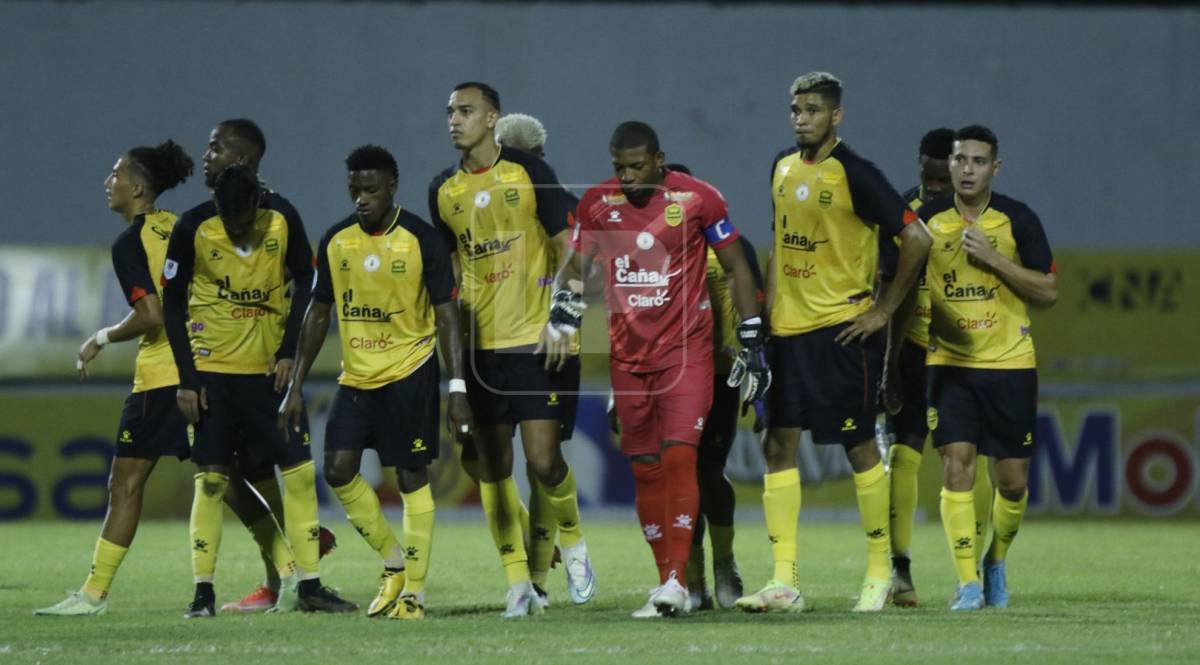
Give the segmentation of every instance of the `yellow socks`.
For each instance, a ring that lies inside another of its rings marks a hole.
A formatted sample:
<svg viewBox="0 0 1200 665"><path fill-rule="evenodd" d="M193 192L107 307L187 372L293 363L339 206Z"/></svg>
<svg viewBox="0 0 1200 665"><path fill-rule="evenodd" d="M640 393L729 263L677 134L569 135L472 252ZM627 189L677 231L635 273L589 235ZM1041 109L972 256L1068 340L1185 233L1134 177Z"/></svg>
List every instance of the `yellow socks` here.
<svg viewBox="0 0 1200 665"><path fill-rule="evenodd" d="M350 522L371 548L375 550L384 561L386 567L393 569L404 567L404 559L394 532L383 513L375 490L364 480L360 474L356 474L348 484L333 489L344 508Z"/></svg>
<svg viewBox="0 0 1200 665"><path fill-rule="evenodd" d="M861 521L867 540L868 557L866 574L868 578L888 580L891 576L890 541L888 534L890 514L890 490L887 476L881 460L876 466L862 473L854 473L854 479Z"/></svg>
<svg viewBox="0 0 1200 665"><path fill-rule="evenodd" d="M479 486L481 501L493 540L499 552L509 585L530 581L528 562L521 531L519 515L521 503L516 483L511 476L497 483L481 482Z"/></svg>
<svg viewBox="0 0 1200 665"><path fill-rule="evenodd" d="M975 561L978 568L986 546L993 500L993 487L988 469L988 457L980 454L976 459L976 473L973 491L976 530L975 549Z"/></svg>
<svg viewBox="0 0 1200 665"><path fill-rule="evenodd" d="M579 523L580 517L578 506L576 481L572 471L569 468L562 482L553 487L542 486L542 490L546 495L558 527L558 539L563 548L569 548L578 544L582 539Z"/></svg>
<svg viewBox="0 0 1200 665"><path fill-rule="evenodd" d="M102 600L107 596L112 581L128 549L110 542L100 537L96 544L92 562L91 571L84 584L83 591L94 600Z"/></svg>
<svg viewBox="0 0 1200 665"><path fill-rule="evenodd" d="M709 537L712 549L712 557L715 562L724 561L733 558L734 554L733 548L734 530L734 526L716 526L709 523L708 527L709 533Z"/></svg>
<svg viewBox="0 0 1200 665"><path fill-rule="evenodd" d="M969 491L956 492L943 487L941 491L940 511L944 528L960 585L978 580L974 551L977 545L975 534L975 522L973 492Z"/></svg>
<svg viewBox="0 0 1200 665"><path fill-rule="evenodd" d="M766 525L771 546L774 563L773 579L794 587L798 586L796 567L798 522L801 505L801 487L799 470L795 468L764 475L764 485L763 502Z"/></svg>
<svg viewBox="0 0 1200 665"><path fill-rule="evenodd" d="M527 538L530 572L532 581L544 589L551 565L558 528L550 498L546 490L537 478L531 474L529 478L530 490L530 507L525 520L526 525L523 530Z"/></svg>
<svg viewBox="0 0 1200 665"><path fill-rule="evenodd" d="M295 572L296 566L292 550L273 515L268 514L248 527L255 541L264 555L269 558L270 562L278 572L281 578L287 578Z"/></svg>
<svg viewBox="0 0 1200 665"><path fill-rule="evenodd" d="M285 530L292 547L301 578L303 580L319 578L319 527L315 477L315 464L311 460L282 471L285 494L283 498L283 512L285 516Z"/></svg>
<svg viewBox="0 0 1200 665"><path fill-rule="evenodd" d="M895 444L890 447L890 494L891 510L890 521L892 554L897 555L910 556L915 512L918 494L918 476L923 456L921 452L902 444Z"/></svg>
<svg viewBox="0 0 1200 665"><path fill-rule="evenodd" d="M988 556L988 561L1002 561L1006 558L1007 552L1018 531L1027 506L1028 496L1027 490L1020 500L1015 502L1008 500L996 491L993 508L994 534Z"/></svg>
<svg viewBox="0 0 1200 665"><path fill-rule="evenodd" d="M435 505L430 486L428 484L411 493L402 493L404 506L403 523L405 560L407 567L405 591L422 597L431 553L432 537L435 519Z"/></svg>
<svg viewBox="0 0 1200 665"><path fill-rule="evenodd" d="M192 542L192 568L196 582L212 582L223 529L223 499L229 476L214 472L201 472L194 475L195 488L190 519L190 534Z"/></svg>

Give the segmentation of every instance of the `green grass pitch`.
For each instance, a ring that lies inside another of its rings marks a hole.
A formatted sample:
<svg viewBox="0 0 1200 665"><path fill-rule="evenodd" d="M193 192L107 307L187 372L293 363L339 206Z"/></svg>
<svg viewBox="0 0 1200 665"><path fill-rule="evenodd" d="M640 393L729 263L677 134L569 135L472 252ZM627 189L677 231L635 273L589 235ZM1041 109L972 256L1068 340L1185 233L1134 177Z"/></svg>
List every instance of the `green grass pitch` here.
<svg viewBox="0 0 1200 665"><path fill-rule="evenodd" d="M0 662L103 663L322 663L419 662L496 663L573 662L670 663L814 662L827 663L1199 662L1200 654L1200 528L1185 522L1027 521L1009 557L1012 609L952 616L945 608L953 589L953 573L940 525L931 522L916 527L914 572L922 607L864 616L849 613L863 569L866 548L856 524L844 523L801 524L801 586L815 611L801 616L747 615L721 610L674 620L633 621L628 614L643 603L655 574L632 514L626 522L584 522L600 586L596 599L585 607L570 606L561 569L551 573L552 606L544 617L514 622L499 618L506 585L483 520L445 521L437 526L428 594L429 617L421 624L367 619L363 616L256 615L185 621L180 616L192 593L185 522L144 523L114 585L107 616L84 618L33 618L30 610L59 601L66 589L78 588L86 574L98 524L28 523L0 525ZM323 564L324 580L364 606L373 597L379 561L345 522L333 522L340 546ZM249 538L233 520L227 520L217 580L218 604L250 590L261 575L261 564ZM762 524L744 519L737 532L736 551L748 589L762 584L769 573L769 552Z"/></svg>

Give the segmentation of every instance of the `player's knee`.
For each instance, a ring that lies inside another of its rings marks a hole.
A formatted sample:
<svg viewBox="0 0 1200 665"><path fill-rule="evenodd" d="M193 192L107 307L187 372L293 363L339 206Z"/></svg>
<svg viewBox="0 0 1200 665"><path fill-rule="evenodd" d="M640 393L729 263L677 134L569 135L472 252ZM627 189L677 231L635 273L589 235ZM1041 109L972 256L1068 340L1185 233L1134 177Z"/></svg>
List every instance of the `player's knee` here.
<svg viewBox="0 0 1200 665"><path fill-rule="evenodd" d="M359 471L356 467L349 464L343 464L335 462L325 466L324 471L324 478L330 487L341 487L351 483Z"/></svg>
<svg viewBox="0 0 1200 665"><path fill-rule="evenodd" d="M1020 502L1024 497L1027 490L1027 481L1023 478L999 478L997 484L997 491L1007 500L1011 502Z"/></svg>
<svg viewBox="0 0 1200 665"><path fill-rule="evenodd" d="M137 500L142 496L144 485L143 479L139 476L135 477L123 476L122 478L113 473L109 478L108 483L108 490L111 502L119 502Z"/></svg>
<svg viewBox="0 0 1200 665"><path fill-rule="evenodd" d="M550 454L545 454L532 457L527 461L527 470L535 476L544 484L553 486L561 483L566 473L566 464L560 455Z"/></svg>
<svg viewBox="0 0 1200 665"><path fill-rule="evenodd" d="M397 478L398 486L401 492L407 494L414 492L429 484L429 475L427 467L421 466L420 467L408 468L401 467L397 469Z"/></svg>
<svg viewBox="0 0 1200 665"><path fill-rule="evenodd" d="M973 486L976 474L974 457L965 457L953 455L944 455L944 474L945 486L952 491L969 491Z"/></svg>

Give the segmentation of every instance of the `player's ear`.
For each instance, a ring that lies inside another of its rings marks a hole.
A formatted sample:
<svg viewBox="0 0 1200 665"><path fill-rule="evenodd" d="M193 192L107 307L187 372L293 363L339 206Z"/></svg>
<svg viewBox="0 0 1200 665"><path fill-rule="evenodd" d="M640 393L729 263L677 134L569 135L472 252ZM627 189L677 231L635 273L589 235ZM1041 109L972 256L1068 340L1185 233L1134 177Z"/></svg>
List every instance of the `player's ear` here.
<svg viewBox="0 0 1200 665"><path fill-rule="evenodd" d="M833 109L831 116L831 122L833 127L839 126L842 121L843 117L843 108L839 105Z"/></svg>
<svg viewBox="0 0 1200 665"><path fill-rule="evenodd" d="M998 158L993 161L992 170L992 177L996 176L1000 171L1002 163L1001 159Z"/></svg>
<svg viewBox="0 0 1200 665"><path fill-rule="evenodd" d="M388 184L388 190L389 198L394 198L398 188L398 181L395 179L391 179Z"/></svg>
<svg viewBox="0 0 1200 665"><path fill-rule="evenodd" d="M655 165L656 171L664 171L664 165L666 161L666 157L664 152L660 151L654 154Z"/></svg>

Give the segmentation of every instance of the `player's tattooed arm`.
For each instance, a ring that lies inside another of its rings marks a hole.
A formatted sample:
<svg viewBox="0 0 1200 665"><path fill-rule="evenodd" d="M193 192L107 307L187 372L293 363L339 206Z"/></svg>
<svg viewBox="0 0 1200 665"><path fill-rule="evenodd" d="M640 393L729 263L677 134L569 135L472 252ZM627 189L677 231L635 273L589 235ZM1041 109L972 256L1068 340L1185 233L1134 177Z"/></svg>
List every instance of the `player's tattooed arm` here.
<svg viewBox="0 0 1200 665"><path fill-rule="evenodd" d="M434 310L438 340L444 364L448 369L450 384L447 406L447 427L456 436L469 435L473 429L472 416L466 397L464 381L464 354L458 307L457 303L452 300L435 306Z"/></svg>

